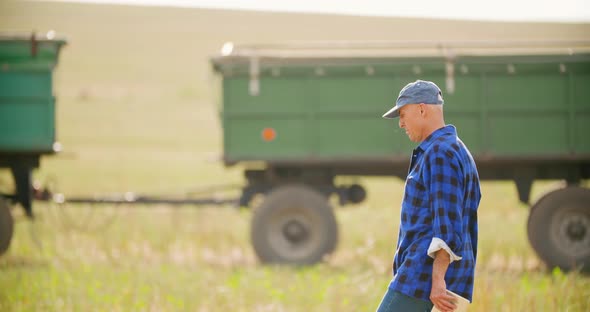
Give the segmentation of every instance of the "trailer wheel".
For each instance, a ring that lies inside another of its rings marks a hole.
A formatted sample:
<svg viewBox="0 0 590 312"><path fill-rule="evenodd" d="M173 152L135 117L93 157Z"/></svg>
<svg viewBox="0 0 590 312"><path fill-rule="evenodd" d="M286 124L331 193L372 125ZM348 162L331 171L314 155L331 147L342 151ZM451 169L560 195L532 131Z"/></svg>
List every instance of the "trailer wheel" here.
<svg viewBox="0 0 590 312"><path fill-rule="evenodd" d="M541 259L550 267L559 267L565 270L580 268L584 271L590 272L590 190L578 187L569 187L548 193L537 202L531 209L528 221L528 236L531 244Z"/></svg>
<svg viewBox="0 0 590 312"><path fill-rule="evenodd" d="M273 263L303 265L311 264L321 261L324 255L331 253L336 247L338 239L337 223L333 211L326 198L318 192L304 185L291 185L281 187L271 192L254 212L251 230L251 237L254 249L259 258L262 262Z"/></svg>
<svg viewBox="0 0 590 312"><path fill-rule="evenodd" d="M4 254L8 250L13 234L13 218L11 214L9 205L8 205L7 201L0 197L0 255Z"/></svg>

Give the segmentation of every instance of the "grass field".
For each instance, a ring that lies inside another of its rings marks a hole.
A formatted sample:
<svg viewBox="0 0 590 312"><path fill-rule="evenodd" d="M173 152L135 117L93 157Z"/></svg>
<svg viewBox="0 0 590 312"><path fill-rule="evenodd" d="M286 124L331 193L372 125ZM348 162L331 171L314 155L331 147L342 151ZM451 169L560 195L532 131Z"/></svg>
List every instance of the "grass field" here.
<svg viewBox="0 0 590 312"><path fill-rule="evenodd" d="M218 87L206 60L226 41L255 42L331 39L410 39L420 33L422 39L542 39L590 39L590 25L570 24L490 23L280 14L226 11L1 1L0 6L0 30L44 32L53 29L69 38L56 71L58 140L64 145L64 153L44 158L34 177L69 195L87 195L126 191L163 195L178 194L216 184L242 184L241 168L224 168L218 160L221 154L221 132L217 107ZM0 259L0 311L374 311L391 278L391 264L399 222L399 209L404 183L398 179L363 177L359 179L367 188L370 198L360 205L336 210L341 233L338 250L320 265L302 268L263 266L258 263L249 241L250 211L230 207L178 208L163 206L58 207L37 202L35 209L38 218L31 223L15 208L16 230L10 251ZM508 182L484 182L480 214L480 253L478 258L473 311L590 311L590 278L574 272L566 273L544 267L528 244L525 228L528 208L518 202L514 186ZM533 199L558 185L557 181L534 184ZM9 186L7 172L0 172L0 186Z"/></svg>

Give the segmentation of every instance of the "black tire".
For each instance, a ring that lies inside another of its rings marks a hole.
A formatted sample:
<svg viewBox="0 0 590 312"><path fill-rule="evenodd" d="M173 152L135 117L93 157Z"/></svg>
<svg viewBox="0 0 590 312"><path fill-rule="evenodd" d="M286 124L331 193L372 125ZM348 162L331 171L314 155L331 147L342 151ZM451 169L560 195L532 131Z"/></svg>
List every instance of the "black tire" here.
<svg viewBox="0 0 590 312"><path fill-rule="evenodd" d="M260 206L255 209L251 229L251 237L254 249L261 262L266 263L301 265L313 264L322 260L325 255L331 253L336 247L338 240L338 231L336 219L327 198L309 187L302 185L291 185L280 187L268 194Z"/></svg>
<svg viewBox="0 0 590 312"><path fill-rule="evenodd" d="M580 269L590 273L590 190L578 187L569 187L548 193L539 200L531 209L528 221L528 235L530 243L539 256L550 268L558 267L564 270Z"/></svg>
<svg viewBox="0 0 590 312"><path fill-rule="evenodd" d="M13 234L14 221L7 201L0 197L0 255L4 254L8 250Z"/></svg>

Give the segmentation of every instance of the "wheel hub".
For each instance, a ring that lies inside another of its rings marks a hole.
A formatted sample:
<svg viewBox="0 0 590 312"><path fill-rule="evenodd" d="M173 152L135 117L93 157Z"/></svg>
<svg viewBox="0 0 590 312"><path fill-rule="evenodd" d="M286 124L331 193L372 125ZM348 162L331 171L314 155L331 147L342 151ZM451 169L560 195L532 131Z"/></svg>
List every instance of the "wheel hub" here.
<svg viewBox="0 0 590 312"><path fill-rule="evenodd" d="M577 220L579 221L573 222L567 226L567 228L566 232L569 238L574 241L579 241L583 239L586 234L586 229L581 221Z"/></svg>
<svg viewBox="0 0 590 312"><path fill-rule="evenodd" d="M586 229L590 226L590 222L586 216L570 215L569 217L565 218L564 223L564 232L569 241L573 242L577 242L583 240L586 235Z"/></svg>
<svg viewBox="0 0 590 312"><path fill-rule="evenodd" d="M304 241L308 238L309 234L308 230L305 227L302 223L297 220L289 220L283 227L282 231L284 236L292 243L296 244Z"/></svg>
<svg viewBox="0 0 590 312"><path fill-rule="evenodd" d="M590 217L586 214L574 212L571 212L562 214L561 218L558 218L559 222L557 237L560 238L561 244L561 248L563 248L573 255L579 255L588 253L590 244L590 235L587 235L590 228Z"/></svg>

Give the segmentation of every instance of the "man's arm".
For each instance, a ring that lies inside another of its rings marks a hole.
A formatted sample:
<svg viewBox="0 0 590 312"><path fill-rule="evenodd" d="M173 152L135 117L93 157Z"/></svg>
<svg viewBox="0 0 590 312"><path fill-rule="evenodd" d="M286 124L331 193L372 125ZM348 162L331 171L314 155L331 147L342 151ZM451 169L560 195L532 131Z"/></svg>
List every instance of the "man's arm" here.
<svg viewBox="0 0 590 312"><path fill-rule="evenodd" d="M446 292L446 284L444 278L448 267L450 263L450 256L444 249L440 249L435 254L435 258L433 263L432 280L432 286L430 296L430 300L432 301L436 308L443 312L453 312L456 307L454 303L456 298Z"/></svg>
<svg viewBox="0 0 590 312"><path fill-rule="evenodd" d="M432 285L430 298L434 305L441 311L453 311L456 307L451 303L456 299L446 292L446 283L444 278L451 261L461 260L460 252L463 246L462 235L462 212L461 205L463 201L463 176L459 159L453 148L434 145L433 152L428 155L426 166L430 196L430 203L432 211L433 239L427 253L434 258L432 276Z"/></svg>

